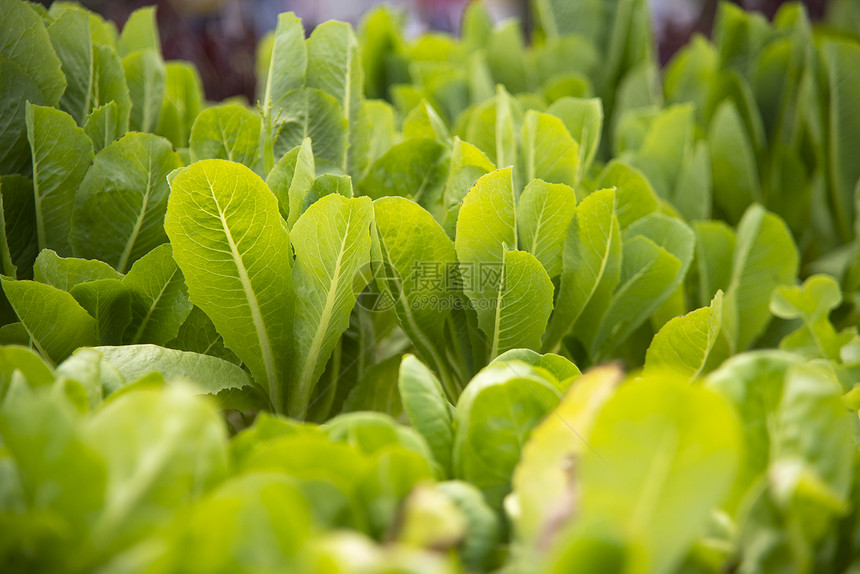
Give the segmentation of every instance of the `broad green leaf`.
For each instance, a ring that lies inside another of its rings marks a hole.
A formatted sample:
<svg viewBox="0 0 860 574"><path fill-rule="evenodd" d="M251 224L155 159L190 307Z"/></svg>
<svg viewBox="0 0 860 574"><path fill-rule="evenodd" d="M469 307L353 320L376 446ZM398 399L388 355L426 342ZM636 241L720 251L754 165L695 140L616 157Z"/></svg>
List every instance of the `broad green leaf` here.
<svg viewBox="0 0 860 574"><path fill-rule="evenodd" d="M302 215L292 229L291 238L296 257L292 277L296 299L302 303L296 307L295 330L296 361L293 365L290 392L287 407L289 414L297 418L304 418L312 392L339 337L349 325L349 317L358 296L369 280L370 246L370 227L373 214L370 200L366 198L347 199L337 194L331 194L312 205Z"/></svg>
<svg viewBox="0 0 860 574"><path fill-rule="evenodd" d="M16 346L0 346L0 387L0 406L12 381L13 374L18 371L24 376L31 387L47 386L54 382L54 375L52 370L38 354L29 348Z"/></svg>
<svg viewBox="0 0 860 574"><path fill-rule="evenodd" d="M420 138L427 138L446 143L450 140L450 134L447 127L442 119L427 101L424 101L411 111L403 121L403 136L405 139Z"/></svg>
<svg viewBox="0 0 860 574"><path fill-rule="evenodd" d="M554 376L559 384L559 388L569 383L574 379L579 377L581 373L577 366L566 358L552 353L540 354L534 351L527 349L512 349L494 358L490 364L501 364L513 361L517 361L525 363L533 367L537 367L545 371Z"/></svg>
<svg viewBox="0 0 860 574"><path fill-rule="evenodd" d="M713 180L708 143L702 140L695 144L692 151L685 159L680 169L674 188L669 198L671 203L688 221L710 219L713 197Z"/></svg>
<svg viewBox="0 0 860 574"><path fill-rule="evenodd" d="M634 156L634 163L646 176L660 198L667 200L672 199L678 177L685 159L692 149L694 133L694 107L690 104L680 104L667 108L659 113L652 122L641 146Z"/></svg>
<svg viewBox="0 0 860 574"><path fill-rule="evenodd" d="M69 291L75 299L97 322L97 333L100 344L105 345L122 345L125 332L132 320L132 313L131 306L132 294L129 289L125 287L120 279L106 278L86 282L75 285Z"/></svg>
<svg viewBox="0 0 860 574"><path fill-rule="evenodd" d="M191 129L190 140L190 150L192 162L204 159L223 159L244 164L253 169L258 161L261 123L260 116L243 106L236 104L224 104L208 108L199 114Z"/></svg>
<svg viewBox="0 0 860 574"><path fill-rule="evenodd" d="M169 192L167 175L183 164L166 139L149 134L129 133L104 149L98 154L76 193L70 240L75 256L87 258L97 258L110 264L121 273L126 272L135 261L167 240L162 226Z"/></svg>
<svg viewBox="0 0 860 574"><path fill-rule="evenodd" d="M166 62L166 70L165 93L157 127L155 133L169 139L176 148L188 147L190 134L194 123L204 106L204 97L201 79L197 70L192 63L181 61ZM259 129L256 135L259 141Z"/></svg>
<svg viewBox="0 0 860 574"><path fill-rule="evenodd" d="M305 34L300 20L291 12L279 14L265 77L258 77L258 84L266 87L262 97L262 104L265 108L271 104L273 117L277 117L283 105L283 99L291 92L305 85L305 77L307 65L307 53L305 43Z"/></svg>
<svg viewBox="0 0 860 574"><path fill-rule="evenodd" d="M350 391L343 403L341 413L348 413L362 411L371 411L387 415L399 419L403 413L403 409L397 386L398 376L401 358L398 354L368 367L362 377Z"/></svg>
<svg viewBox="0 0 860 574"><path fill-rule="evenodd" d="M411 424L426 440L436 462L440 465L447 476L452 474L452 448L454 437L452 407L448 402L444 389L434 374L419 360L411 355L405 355L400 365L398 387L403 408Z"/></svg>
<svg viewBox="0 0 860 574"><path fill-rule="evenodd" d="M622 160L614 159L601 172L597 182L597 189L615 188L615 210L621 228L624 229L634 222L647 215L658 210L659 203L658 198L652 186L643 173Z"/></svg>
<svg viewBox="0 0 860 574"><path fill-rule="evenodd" d="M702 375L721 330L723 292L719 290L709 306L695 310L683 316L672 319L665 324L654 337L646 353L644 372L644 376L655 375L664 372L669 372L691 381Z"/></svg>
<svg viewBox="0 0 860 574"><path fill-rule="evenodd" d="M788 286L776 288L771 296L770 309L774 315L784 319L799 319L803 322L800 328L783 339L779 348L800 353L810 358L826 358L837 362L840 361L840 351L855 335L850 331L837 333L829 318L831 311L838 307L842 301L842 294L836 281L828 275L813 275L805 280L802 286Z"/></svg>
<svg viewBox="0 0 860 574"><path fill-rule="evenodd" d="M16 277L21 278L27 278L37 255L37 228L35 214L35 199L32 181L19 175L0 176L0 196L2 196L2 212L6 237L6 242L11 260L18 271Z"/></svg>
<svg viewBox="0 0 860 574"><path fill-rule="evenodd" d="M521 116L521 112L517 107L503 87L499 86L494 98L478 106L471 115L465 130L465 140L471 143L486 153L491 163L502 168L511 166L516 163L516 150L517 118Z"/></svg>
<svg viewBox="0 0 860 574"><path fill-rule="evenodd" d="M462 202L469 190L481 176L495 170L494 166L483 152L475 146L456 137L452 145L451 160L443 195L443 204L445 211L444 227L450 236L454 237L454 231Z"/></svg>
<svg viewBox="0 0 860 574"><path fill-rule="evenodd" d="M554 312L543 340L543 349L550 351L557 348L565 334L583 318L582 324L595 331L609 304L612 293L619 281L621 273L622 247L619 220L615 213L616 192L608 189L592 193L579 204L564 245L561 282Z"/></svg>
<svg viewBox="0 0 860 574"><path fill-rule="evenodd" d="M538 88L538 81L534 69L527 65L523 34L520 23L512 19L500 23L494 28L487 41L486 48L487 63L492 73L495 82L503 86L512 93L520 93ZM496 162L500 165L504 166L509 164L501 162Z"/></svg>
<svg viewBox="0 0 860 574"><path fill-rule="evenodd" d="M562 271L562 253L568 229L575 213L576 197L573 189L565 185L547 183L541 180L533 180L524 188L517 205L517 228L519 243L522 248L536 257L551 278L558 276Z"/></svg>
<svg viewBox="0 0 860 574"><path fill-rule="evenodd" d="M307 138L311 138L315 158L319 164L324 164L327 170L343 171L346 167L346 151L348 143L347 133L348 129L347 121L339 104L332 96L320 90L309 88L301 88L288 93L279 102L281 112L275 127L277 135L274 145L274 152L276 157L299 145Z"/></svg>
<svg viewBox="0 0 860 574"><path fill-rule="evenodd" d="M174 339L168 342L167 346L175 349L209 355L223 359L235 364L240 364L239 360L234 353L225 347L222 337L218 333L213 323L199 307L193 307L183 323Z"/></svg>
<svg viewBox="0 0 860 574"><path fill-rule="evenodd" d="M138 50L151 50L161 55L161 46L156 19L156 9L153 5L148 7L140 8L132 12L124 26L118 39L117 46L120 55L124 57Z"/></svg>
<svg viewBox="0 0 860 574"><path fill-rule="evenodd" d="M529 546L535 545L540 537L545 537L552 532L553 522L562 516L566 518L576 512L575 508L559 508L570 495L572 487L569 466L571 459L576 460L591 448L585 437L589 435L596 417L604 405L612 396L624 377L617 367L605 366L590 370L580 379L576 381L552 413L534 429L523 447L521 457L514 470L512 479L513 493L505 502L505 507L511 512L517 539Z"/></svg>
<svg viewBox="0 0 860 574"><path fill-rule="evenodd" d="M181 389L169 389L164 391L144 390L126 394L109 403L88 420L83 430L88 445L104 459L107 472L107 484L102 511L93 527L93 536L108 547L121 548L152 533L152 529L170 518L178 506L198 499L225 477L227 464L226 433L222 420L215 406Z"/></svg>
<svg viewBox="0 0 860 574"><path fill-rule="evenodd" d="M485 302L495 313L492 331L485 331L491 341L490 357L495 358L500 354L515 348L539 349L542 335L545 331L552 309L554 287L548 275L538 260L528 252L506 250L503 255L501 277L498 282L496 299Z"/></svg>
<svg viewBox="0 0 860 574"><path fill-rule="evenodd" d="M361 194L376 199L386 196L399 196L411 199L432 213L440 213L443 189L449 166L449 158L446 147L437 141L425 138L408 139L392 147L370 166L365 177L358 184L357 190Z"/></svg>
<svg viewBox="0 0 860 574"><path fill-rule="evenodd" d="M129 384L153 372L161 374L167 384L181 386L194 394L218 395L232 391L251 391L252 384L247 374L237 365L213 356L165 348L154 345L133 345L93 347L101 354L101 361L116 369Z"/></svg>
<svg viewBox="0 0 860 574"><path fill-rule="evenodd" d="M173 248L173 255L185 279L191 301L205 312L224 339L225 345L237 355L249 369L256 382L266 390L275 409L280 411L291 356L294 295L290 275L290 247L288 230L278 213L277 200L262 180L247 167L222 160L204 160L180 171L173 180L164 227Z"/></svg>
<svg viewBox="0 0 860 574"><path fill-rule="evenodd" d="M93 48L90 32L90 16L84 9L72 8L64 10L46 29L55 52L62 62L62 68L67 84L60 101L60 109L70 114L78 125L83 125L85 119L92 109L94 66Z"/></svg>
<svg viewBox="0 0 860 574"><path fill-rule="evenodd" d="M599 147L602 132L604 117L603 108L600 98L581 98L563 97L553 102L546 112L561 119L570 135L579 143L579 154L580 174L586 174L596 155Z"/></svg>
<svg viewBox="0 0 860 574"><path fill-rule="evenodd" d="M745 446L741 469L729 507L730 511L735 509L743 496L770 468L777 479L775 463L800 462L838 498L845 498L851 481L851 453L854 449L851 416L840 399L841 388L829 373L819 365L803 364L802 357L778 351L758 351L739 355L730 359L708 377L707 386L727 399L733 406L743 425Z"/></svg>
<svg viewBox="0 0 860 574"><path fill-rule="evenodd" d="M331 95L338 101L346 118L352 122L359 112L363 87L363 77L357 42L351 26L343 22L329 21L315 27L306 43L308 63L306 74L306 87L319 89Z"/></svg>
<svg viewBox="0 0 860 574"><path fill-rule="evenodd" d="M845 240L853 235L852 222L856 216L855 199L855 190L860 178L860 165L856 160L860 145L860 116L854 104L860 97L860 76L857 71L860 64L860 47L857 42L839 41L830 41L825 44L822 50L826 65L829 90L829 150L828 150L831 198L840 234Z"/></svg>
<svg viewBox="0 0 860 574"><path fill-rule="evenodd" d="M718 73L719 63L719 57L715 48L707 39L700 35L694 35L688 44L679 50L666 67L663 82L663 89L667 102L671 103L694 102L698 119L702 121L713 80Z"/></svg>
<svg viewBox="0 0 860 574"><path fill-rule="evenodd" d="M30 159L30 151L27 145L26 109L28 102L33 105L56 106L65 90L66 82L62 70L62 64L51 45L50 39L41 18L26 4L17 0L3 0L0 6L0 94L0 117L4 118L0 126L0 139L4 144L0 149L0 175L25 171Z"/></svg>
<svg viewBox="0 0 860 574"><path fill-rule="evenodd" d="M188 298L187 290L182 273L174 261L170 244L164 244L157 247L137 261L122 280L123 286L131 291L131 307L132 319L123 341L130 344L149 343L163 345L175 337L181 325L191 311L192 305Z"/></svg>
<svg viewBox="0 0 860 574"><path fill-rule="evenodd" d="M481 177L469 191L463 201L456 226L455 247L460 266L460 274L463 279L463 288L477 314L479 327L491 339L495 331L496 305L504 270L503 266L505 249L513 249L517 247L515 199L512 177L513 168L502 168Z"/></svg>
<svg viewBox="0 0 860 574"><path fill-rule="evenodd" d="M497 511L501 511L503 499L511 491L511 476L520 458L520 450L534 427L558 404L560 396L555 386L538 370L523 363L508 363L487 367L472 380L459 398L454 415L455 435L453 449L453 471L455 477L469 482L482 491L488 504Z"/></svg>
<svg viewBox="0 0 860 574"><path fill-rule="evenodd" d="M103 261L71 258L61 258L53 250L43 250L36 259L34 266L34 281L51 285L69 293L73 287L79 284L102 279L122 279L121 275Z"/></svg>
<svg viewBox="0 0 860 574"><path fill-rule="evenodd" d="M588 527L609 527L623 536L627 547L637 549L630 557L632 570L660 573L671 572L704 529L711 511L725 499L738 470L741 432L728 404L717 395L698 386L691 386L677 380L660 376L647 378L620 388L598 415L588 439L592 448L584 452L581 475L581 521Z"/></svg>
<svg viewBox="0 0 860 574"><path fill-rule="evenodd" d="M414 202L398 197L387 197L375 201L373 205L381 255L381 268L377 276L380 288L393 301L399 324L423 358L440 374L449 393L453 391L446 364L446 353L450 342L446 330L446 325L459 294L452 285L450 274L456 270L457 260L453 243L429 213Z"/></svg>
<svg viewBox="0 0 860 574"><path fill-rule="evenodd" d="M84 131L93 143L94 152L98 153L103 149L121 137L126 131L121 114L121 110L116 102L112 101L94 109L90 113L87 117L83 127Z"/></svg>
<svg viewBox="0 0 860 574"><path fill-rule="evenodd" d="M579 181L580 155L579 146L569 133L563 122L558 118L549 114L530 111L525 114L521 134L521 142L522 150L521 157L524 180L529 182L535 179L541 179L550 183L557 183L575 187Z"/></svg>
<svg viewBox="0 0 860 574"><path fill-rule="evenodd" d="M581 339L588 344L592 358L604 359L611 350L626 339L636 328L644 322L675 289L683 279L685 269L692 256L692 231L679 229L676 236L688 236L690 257L685 261L681 259L647 235L625 235L622 245L622 263L618 286L612 295L606 312L596 332L580 334Z"/></svg>
<svg viewBox="0 0 860 574"><path fill-rule="evenodd" d="M399 53L403 45L402 15L389 5L377 4L374 8L367 12L360 22L358 29L359 46L364 74L364 91L368 98L384 99L389 97L388 88L398 79L398 70L392 60L397 61L393 56ZM407 71L403 71L403 76L409 77Z"/></svg>
<svg viewBox="0 0 860 574"><path fill-rule="evenodd" d="M158 124L165 91L166 72L165 65L159 54L151 49L134 51L123 57L122 64L126 79L131 105L129 120L129 130L141 132L154 132Z"/></svg>
<svg viewBox="0 0 860 574"><path fill-rule="evenodd" d="M720 105L711 122L708 137L712 166L714 203L725 215L730 223L738 222L745 209L753 202L761 200L761 193L758 170L752 145L741 117L733 102L727 101Z"/></svg>
<svg viewBox="0 0 860 574"><path fill-rule="evenodd" d="M734 231L725 223L718 221L698 221L693 223L693 228L696 234L696 260L697 264L699 304L703 306L715 295L718 290L727 290L731 280L733 269L733 260L736 244L736 237Z"/></svg>
<svg viewBox="0 0 860 574"><path fill-rule="evenodd" d="M362 101L354 120L350 122L350 145L348 151L348 172L356 181L360 181L366 176L371 165L393 146L397 139L396 122L394 108L385 101Z"/></svg>
<svg viewBox="0 0 860 574"><path fill-rule="evenodd" d="M467 523L466 537L458 553L465 567L471 571L485 571L491 569L495 558L494 554L496 546L502 538L501 525L497 516L487 504L479 490L467 482L451 480L437 484L436 489L452 500L466 519ZM481 3L471 3L470 6L479 6Z"/></svg>
<svg viewBox="0 0 860 574"><path fill-rule="evenodd" d="M315 179L310 189L303 199L298 215L299 217L313 204L326 195L337 194L349 199L354 196L351 178L346 175L337 175L329 173L325 173Z"/></svg>
<svg viewBox="0 0 860 574"><path fill-rule="evenodd" d="M100 44L94 42L93 47L94 69L92 104L93 109L115 102L119 109L120 122L117 137L125 132L129 126L132 101L129 89L129 83L126 78L122 60L113 46Z"/></svg>
<svg viewBox="0 0 860 574"><path fill-rule="evenodd" d="M72 251L69 241L70 224L76 190L81 183L93 158L92 144L85 133L75 123L74 119L64 112L46 107L27 105L27 132L31 149L36 220L39 249L49 248L54 249L62 255L68 255Z"/></svg>
<svg viewBox="0 0 860 574"><path fill-rule="evenodd" d="M30 338L32 343L44 358L53 364L59 363L80 346L92 346L98 344L96 321L77 303L71 295L52 286L31 281L15 281L5 278L0 278L0 282L7 298Z"/></svg>
<svg viewBox="0 0 860 574"><path fill-rule="evenodd" d="M769 304L773 290L780 286L794 284L798 272L799 256L790 232L779 217L768 212L759 205L753 205L746 212L738 227L731 280L725 294L724 321L727 336L738 351L745 350L761 335L771 318Z"/></svg>
<svg viewBox="0 0 860 574"><path fill-rule="evenodd" d="M315 175L315 167L312 147L310 139L305 139L302 143L285 154L268 174L266 183L278 199L280 211L290 230L300 214L306 196L314 183Z"/></svg>

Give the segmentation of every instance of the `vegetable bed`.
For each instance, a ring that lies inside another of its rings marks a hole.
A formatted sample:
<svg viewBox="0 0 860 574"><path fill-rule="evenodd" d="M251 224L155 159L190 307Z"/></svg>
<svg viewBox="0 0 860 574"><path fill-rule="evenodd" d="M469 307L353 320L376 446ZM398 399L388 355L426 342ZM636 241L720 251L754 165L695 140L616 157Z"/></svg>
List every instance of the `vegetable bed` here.
<svg viewBox="0 0 860 574"><path fill-rule="evenodd" d="M206 102L193 65L163 60L153 7L136 11L122 29L69 1L43 7L18 0L0 0L0 555L3 573L549 573L860 572L860 335L860 25L860 9L854 0L833 2L831 26L812 26L801 4L785 4L772 22L727 3L720 6L713 41L696 36L663 68L658 67L645 0L534 0L531 40L515 20L494 24L483 3L470 3L458 38L433 33L407 39L399 13L378 7L357 28L330 21L308 32L289 12L257 49L258 101Z"/></svg>

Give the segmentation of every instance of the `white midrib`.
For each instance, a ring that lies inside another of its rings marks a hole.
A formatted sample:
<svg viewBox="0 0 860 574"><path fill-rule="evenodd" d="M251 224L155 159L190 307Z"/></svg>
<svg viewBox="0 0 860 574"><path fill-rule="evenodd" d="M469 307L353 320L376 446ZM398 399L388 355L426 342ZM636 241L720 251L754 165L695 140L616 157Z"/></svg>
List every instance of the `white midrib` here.
<svg viewBox="0 0 860 574"><path fill-rule="evenodd" d="M207 179L211 194L217 210L222 227L230 249L233 260L238 272L240 281L246 297L263 359L270 399L278 410L280 407L280 392L278 386L278 378L274 355L269 337L265 327L260 308L248 274L226 221L224 213L219 204L212 185Z"/></svg>
<svg viewBox="0 0 860 574"><path fill-rule="evenodd" d="M82 110L82 117L86 118L90 111L90 107L93 97L94 73L94 56L91 51L91 56L89 62L89 73L88 84Z"/></svg>
<svg viewBox="0 0 860 574"><path fill-rule="evenodd" d="M141 207L131 233L123 250L117 269L118 272L125 273L129 258L132 250L140 231L148 205L151 192L152 178L152 156L150 153L148 159L147 179L146 190L144 194Z"/></svg>
<svg viewBox="0 0 860 574"><path fill-rule="evenodd" d="M154 297L133 339L131 344L138 344L141 338L154 310L157 306L174 277L176 273L176 269L174 269L169 278L165 281L156 297Z"/></svg>
<svg viewBox="0 0 860 574"><path fill-rule="evenodd" d="M352 216L351 212L348 217L343 238L336 262L334 271L316 332L304 361L297 389L300 400L304 401L310 393L311 378L317 363L317 357L320 351L330 322L339 284L343 257L345 253L347 240L349 235L348 231ZM291 409L300 409L304 413L306 405L291 405Z"/></svg>

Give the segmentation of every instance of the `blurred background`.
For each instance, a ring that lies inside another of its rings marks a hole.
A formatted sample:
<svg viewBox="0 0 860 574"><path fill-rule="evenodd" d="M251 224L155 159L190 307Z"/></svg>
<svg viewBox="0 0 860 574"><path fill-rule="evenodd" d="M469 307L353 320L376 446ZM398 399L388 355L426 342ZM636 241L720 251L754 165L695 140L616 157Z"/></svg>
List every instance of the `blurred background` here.
<svg viewBox="0 0 860 574"><path fill-rule="evenodd" d="M120 28L133 10L146 5L156 4L165 60L180 59L193 62L199 68L208 100L220 100L234 96L245 96L252 102L255 88L254 69L255 49L260 38L275 26L279 12L293 11L301 17L308 32L317 24L330 19L344 20L356 24L365 12L380 2L376 0L83 0L82 4L116 22ZM719 0L649 0L652 10L655 33L659 43L661 61L665 62L696 32L709 35ZM462 11L469 0L388 0L388 4L399 6L408 16L408 32L414 34L431 29L456 33ZM528 0L485 0L498 21L514 15L528 24ZM759 11L771 18L784 0L734 0L746 9ZM803 0L813 20L821 19L825 14L829 0ZM51 0L43 0L43 4L49 5Z"/></svg>

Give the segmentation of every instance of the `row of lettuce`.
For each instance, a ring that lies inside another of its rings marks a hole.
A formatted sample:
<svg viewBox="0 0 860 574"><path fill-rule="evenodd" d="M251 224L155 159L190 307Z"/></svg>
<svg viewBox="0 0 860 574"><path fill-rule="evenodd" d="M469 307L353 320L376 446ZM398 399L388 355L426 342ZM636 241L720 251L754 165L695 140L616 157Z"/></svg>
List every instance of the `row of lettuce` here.
<svg viewBox="0 0 860 574"><path fill-rule="evenodd" d="M860 191L860 40L849 30L813 29L801 5L786 5L772 23L728 4L721 6L713 43L696 37L661 71L657 67L644 0L604 3L536 1L531 45L516 21L495 25L479 1L465 11L461 39L431 33L407 40L395 11L378 8L358 28L330 21L306 36L300 20L286 13L258 50L259 103L205 103L197 73L187 62L163 62L153 8L136 11L122 30L70 2L55 2L50 9L16 0L0 0L0 114L5 144L0 153L0 517L0 563L27 572L483 572L593 572L847 571L858 551L856 458L860 371L860 218L856 212ZM850 1L833 7L843 24L857 17ZM620 360L630 374L599 364Z"/></svg>

